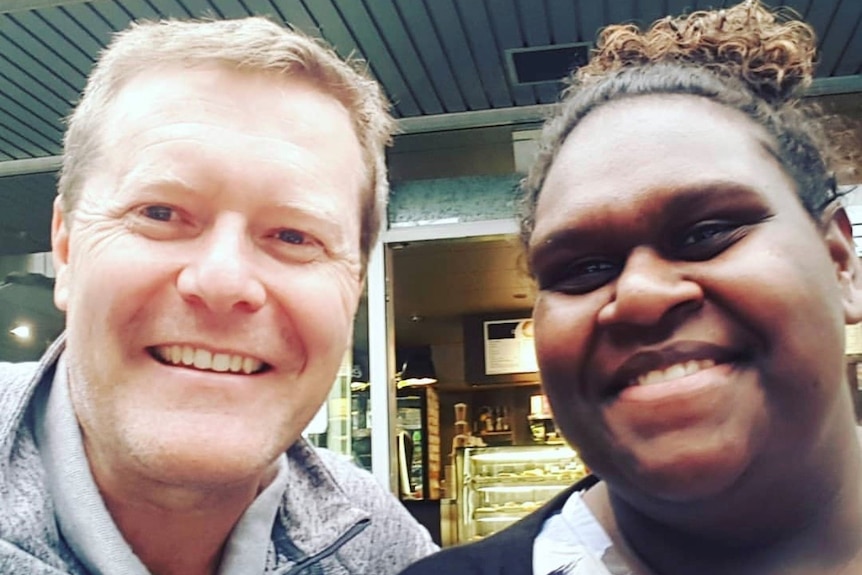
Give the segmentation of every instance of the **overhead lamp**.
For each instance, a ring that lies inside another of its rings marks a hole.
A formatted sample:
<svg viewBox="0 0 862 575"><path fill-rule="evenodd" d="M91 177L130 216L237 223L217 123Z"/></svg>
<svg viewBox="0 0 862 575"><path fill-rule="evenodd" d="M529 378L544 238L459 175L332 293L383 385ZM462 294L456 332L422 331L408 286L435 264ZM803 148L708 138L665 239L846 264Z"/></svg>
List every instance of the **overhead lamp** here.
<svg viewBox="0 0 862 575"><path fill-rule="evenodd" d="M30 326L26 324L18 324L17 326L10 330L10 333L18 339L23 340L27 340L31 339L32 335L32 330Z"/></svg>
<svg viewBox="0 0 862 575"><path fill-rule="evenodd" d="M433 363L430 346L422 346L415 348L401 350L400 354L402 357L400 361L401 369L396 375L397 385L399 389L412 386L429 385L437 382L436 370Z"/></svg>

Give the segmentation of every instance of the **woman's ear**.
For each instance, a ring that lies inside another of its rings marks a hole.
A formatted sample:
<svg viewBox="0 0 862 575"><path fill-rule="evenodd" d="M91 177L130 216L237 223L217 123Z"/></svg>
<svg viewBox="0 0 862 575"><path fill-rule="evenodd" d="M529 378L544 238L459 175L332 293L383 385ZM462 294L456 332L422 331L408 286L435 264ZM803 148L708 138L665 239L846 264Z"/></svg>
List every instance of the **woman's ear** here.
<svg viewBox="0 0 862 575"><path fill-rule="evenodd" d="M54 298L55 306L62 311L67 311L69 292L69 226L71 222L66 222L67 216L62 207L62 199L59 195L54 201L51 232L52 250L52 256L55 275Z"/></svg>
<svg viewBox="0 0 862 575"><path fill-rule="evenodd" d="M831 257L835 265L837 277L841 291L846 323L853 324L862 321L862 264L856 253L851 224L845 211L842 207L838 206L825 212L822 220L825 240Z"/></svg>

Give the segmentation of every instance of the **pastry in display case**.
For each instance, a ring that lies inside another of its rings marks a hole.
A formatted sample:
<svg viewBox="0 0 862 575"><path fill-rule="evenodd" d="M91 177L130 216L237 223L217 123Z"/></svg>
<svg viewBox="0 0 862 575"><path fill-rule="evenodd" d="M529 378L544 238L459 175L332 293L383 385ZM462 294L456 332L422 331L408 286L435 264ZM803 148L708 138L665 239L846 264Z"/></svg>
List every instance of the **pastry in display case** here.
<svg viewBox="0 0 862 575"><path fill-rule="evenodd" d="M534 446L468 447L457 450L456 462L458 523L458 542L467 542L479 539L505 528L541 506L554 496L586 475L587 470L574 450L564 445L538 445Z"/></svg>

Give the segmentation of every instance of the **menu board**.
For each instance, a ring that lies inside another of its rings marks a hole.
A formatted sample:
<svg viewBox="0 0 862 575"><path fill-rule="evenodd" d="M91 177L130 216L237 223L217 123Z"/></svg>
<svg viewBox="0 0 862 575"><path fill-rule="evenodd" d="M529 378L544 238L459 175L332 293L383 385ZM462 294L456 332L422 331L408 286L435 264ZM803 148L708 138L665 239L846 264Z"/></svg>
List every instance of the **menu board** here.
<svg viewBox="0 0 862 575"><path fill-rule="evenodd" d="M529 318L516 319L490 320L483 321L483 330L485 375L495 375L536 372L538 370L535 352L533 332L533 320Z"/></svg>

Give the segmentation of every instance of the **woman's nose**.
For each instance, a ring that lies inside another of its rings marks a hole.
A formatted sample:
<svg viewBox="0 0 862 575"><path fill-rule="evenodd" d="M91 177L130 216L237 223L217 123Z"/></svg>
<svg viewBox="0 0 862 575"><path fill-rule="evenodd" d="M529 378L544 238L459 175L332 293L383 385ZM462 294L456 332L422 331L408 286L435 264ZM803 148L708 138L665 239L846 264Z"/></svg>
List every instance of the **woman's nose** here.
<svg viewBox="0 0 862 575"><path fill-rule="evenodd" d="M616 280L613 299L600 310L598 317L599 324L605 326L621 325L636 326L651 326L659 323L673 310L683 307L700 306L703 300L703 291L698 283L682 275L678 265L666 259L652 248L636 248L630 254L620 275Z"/></svg>

